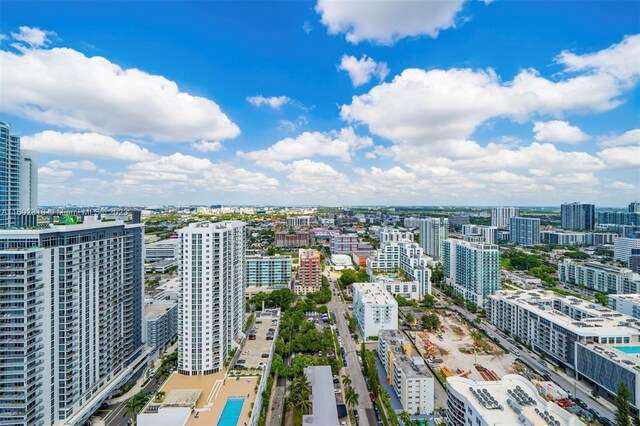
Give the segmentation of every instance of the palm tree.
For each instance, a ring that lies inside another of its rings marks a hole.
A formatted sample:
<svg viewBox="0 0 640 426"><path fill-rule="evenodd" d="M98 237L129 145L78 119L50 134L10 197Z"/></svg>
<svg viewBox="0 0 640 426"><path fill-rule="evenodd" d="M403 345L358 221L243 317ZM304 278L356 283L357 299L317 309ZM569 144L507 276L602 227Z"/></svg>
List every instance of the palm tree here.
<svg viewBox="0 0 640 426"><path fill-rule="evenodd" d="M300 414L304 415L309 413L311 409L311 402L309 398L309 394L305 394L301 394L301 397L297 404L295 408Z"/></svg>
<svg viewBox="0 0 640 426"><path fill-rule="evenodd" d="M350 387L349 386L346 390L345 395L345 401L350 408L351 408L355 407L358 403L359 398L359 394L356 392L354 388Z"/></svg>
<svg viewBox="0 0 640 426"><path fill-rule="evenodd" d="M291 386L290 390L290 394L309 393L310 391L310 384L308 380L305 375L301 375L294 380Z"/></svg>
<svg viewBox="0 0 640 426"><path fill-rule="evenodd" d="M341 376L342 380L344 386L350 386L352 383L352 381L349 375L346 374Z"/></svg>
<svg viewBox="0 0 640 426"><path fill-rule="evenodd" d="M161 402L163 399L165 395L165 391L159 391L155 394L154 398L154 402Z"/></svg>
<svg viewBox="0 0 640 426"><path fill-rule="evenodd" d="M405 321L407 325L412 326L415 322L415 318L411 313L407 313L405 316Z"/></svg>
<svg viewBox="0 0 640 426"><path fill-rule="evenodd" d="M410 425L411 421L411 417L409 413L408 412L403 410L400 414L400 418L405 426Z"/></svg>

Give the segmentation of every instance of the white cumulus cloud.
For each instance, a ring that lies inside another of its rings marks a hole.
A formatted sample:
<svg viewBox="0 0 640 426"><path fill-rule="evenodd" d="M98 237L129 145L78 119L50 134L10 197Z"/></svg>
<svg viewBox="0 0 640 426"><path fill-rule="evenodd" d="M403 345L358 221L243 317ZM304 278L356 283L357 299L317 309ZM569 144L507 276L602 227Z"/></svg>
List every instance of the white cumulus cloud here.
<svg viewBox="0 0 640 426"><path fill-rule="evenodd" d="M559 120L553 120L546 122L535 122L534 125L535 139L540 142L550 142L574 144L582 142L589 139L589 136L582 131L579 127L570 125L568 122Z"/></svg>
<svg viewBox="0 0 640 426"><path fill-rule="evenodd" d="M440 31L455 26L455 17L462 8L464 0L433 1L429 0L419 1L350 1L318 0L316 10L321 16L321 22L327 27L330 34L345 34L347 41L356 44L365 40L384 45L391 45L402 38L414 36L423 36L437 37Z"/></svg>
<svg viewBox="0 0 640 426"><path fill-rule="evenodd" d="M290 97L284 96L279 96L265 97L260 95L253 96L247 97L247 101L253 105L257 107L268 106L274 109L278 109L283 106L283 105L292 101Z"/></svg>
<svg viewBox="0 0 640 426"><path fill-rule="evenodd" d="M194 96L180 90L177 83L159 75L150 74L135 68L124 69L103 57L88 57L72 48L35 48L38 42L36 38L34 48L19 48L17 52L0 50L0 61L2 68L0 75L0 85L3 89L0 111L38 121L79 130L113 135L117 134L152 138L158 141L177 142L201 139L216 140L232 138L238 135L241 130L222 111L216 103L204 97Z"/></svg>
<svg viewBox="0 0 640 426"><path fill-rule="evenodd" d="M347 162L351 161L351 157L356 151L373 145L371 138L358 136L352 127L348 127L336 132L323 133L319 132L305 132L294 138L286 138L279 141L267 149L247 152L237 152L239 157L255 161L259 165L279 169L285 168L283 162L299 159L305 159L316 156L332 157Z"/></svg>
<svg viewBox="0 0 640 426"><path fill-rule="evenodd" d="M120 142L109 136L93 133L65 133L47 130L30 136L25 136L21 138L21 146L26 149L31 149L46 153L82 157L89 157L130 161L145 161L154 159L156 155L134 143L127 141Z"/></svg>
<svg viewBox="0 0 640 426"><path fill-rule="evenodd" d="M79 161L72 161L66 162L58 160L54 160L47 163L47 166L54 169L77 169L87 171L93 171L97 170L96 165L92 162L87 160Z"/></svg>
<svg viewBox="0 0 640 426"><path fill-rule="evenodd" d="M192 144L192 148L197 151L204 152L216 152L222 149L222 144L218 141L201 141Z"/></svg>
<svg viewBox="0 0 640 426"><path fill-rule="evenodd" d="M11 32L12 37L17 41L26 43L32 47L38 47L47 45L52 41L48 38L51 36L56 36L56 33L51 31L45 31L38 28L33 28L25 26L20 26L18 33Z"/></svg>
<svg viewBox="0 0 640 426"><path fill-rule="evenodd" d="M359 59L353 56L343 55L338 68L347 72L351 80L354 88L369 82L373 76L377 77L381 81L385 79L389 72L386 62L377 62L371 58L364 55Z"/></svg>
<svg viewBox="0 0 640 426"><path fill-rule="evenodd" d="M640 144L640 128L636 128L628 131L622 134L616 135L612 135L602 136L598 138L598 145L605 147L618 146L628 145L633 144Z"/></svg>

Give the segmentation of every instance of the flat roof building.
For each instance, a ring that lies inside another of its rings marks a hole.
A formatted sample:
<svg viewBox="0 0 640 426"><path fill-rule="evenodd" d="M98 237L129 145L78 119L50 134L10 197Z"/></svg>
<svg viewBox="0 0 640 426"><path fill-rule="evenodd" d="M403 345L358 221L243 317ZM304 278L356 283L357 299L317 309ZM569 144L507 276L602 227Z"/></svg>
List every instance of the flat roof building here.
<svg viewBox="0 0 640 426"><path fill-rule="evenodd" d="M377 337L380 331L386 329L398 329L398 306L397 302L393 296L379 285L374 283L355 283L352 285L353 297L353 314L362 336L366 340L373 336Z"/></svg>
<svg viewBox="0 0 640 426"><path fill-rule="evenodd" d="M294 284L294 292L297 294L305 294L315 292L320 289L322 281L322 269L320 261L320 253L314 249L299 249L299 267L296 280Z"/></svg>
<svg viewBox="0 0 640 426"><path fill-rule="evenodd" d="M551 424L557 426L577 426L583 424L579 418L551 401L546 400L540 396L534 384L520 375L508 374L499 381L490 381L478 382L462 377L447 377L447 425L456 426L470 425L477 426L511 426L516 425L539 426L547 426Z"/></svg>
<svg viewBox="0 0 640 426"><path fill-rule="evenodd" d="M561 283L576 286L583 286L589 289L603 293L614 294L625 294L640 293L640 275L632 272L630 269L617 267L596 262L577 262L571 259L566 259L558 263L558 277Z"/></svg>
<svg viewBox="0 0 640 426"><path fill-rule="evenodd" d="M279 255L272 256L252 255L245 258L245 272L244 276L245 282L245 287L271 287L275 286L282 287L289 286L291 281L292 273L292 260L291 256Z"/></svg>
<svg viewBox="0 0 640 426"><path fill-rule="evenodd" d="M500 279L500 253L497 245L470 242L454 239L446 239L444 243L443 271L448 285L452 286L457 294L479 306L483 306L487 297L499 289Z"/></svg>
<svg viewBox="0 0 640 426"><path fill-rule="evenodd" d="M434 412L434 378L421 356L417 353L413 354L411 343L400 330L381 330L378 335L378 356L385 370L387 381L393 388L402 405L403 409L411 414L426 414Z"/></svg>
<svg viewBox="0 0 640 426"><path fill-rule="evenodd" d="M339 421L332 376L332 371L330 366L312 366L304 368L304 372L309 382L312 395L312 414L302 416L302 425L318 426L339 425Z"/></svg>
<svg viewBox="0 0 640 426"><path fill-rule="evenodd" d="M179 239L167 239L147 244L145 244L145 261L150 262L157 261L165 259L175 259L178 257L179 243Z"/></svg>
<svg viewBox="0 0 640 426"><path fill-rule="evenodd" d="M621 313L635 318L640 319L640 294L617 294L613 295L608 295L608 305L611 309Z"/></svg>

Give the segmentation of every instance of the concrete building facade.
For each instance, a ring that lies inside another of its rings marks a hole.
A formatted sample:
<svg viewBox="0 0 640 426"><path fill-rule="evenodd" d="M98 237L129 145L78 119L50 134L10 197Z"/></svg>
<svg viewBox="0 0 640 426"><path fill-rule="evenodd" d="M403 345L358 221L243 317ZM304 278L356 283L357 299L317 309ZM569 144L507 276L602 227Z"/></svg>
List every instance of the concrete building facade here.
<svg viewBox="0 0 640 426"><path fill-rule="evenodd" d="M602 293L615 294L627 294L640 292L640 275L633 273L630 269L617 267L595 262L577 262L571 259L565 259L558 264L558 279L564 284L576 286L582 286Z"/></svg>
<svg viewBox="0 0 640 426"><path fill-rule="evenodd" d="M510 220L510 243L526 246L531 246L540 244L540 219L536 218L512 217Z"/></svg>
<svg viewBox="0 0 640 426"><path fill-rule="evenodd" d="M253 255L251 256L246 256L245 265L245 287L262 287L285 286L289 286L292 278L292 260L291 256L280 255L270 256Z"/></svg>
<svg viewBox="0 0 640 426"><path fill-rule="evenodd" d="M178 370L183 375L205 375L221 371L229 354L238 344L234 341L241 335L244 318L244 268L246 244L245 223L238 221L224 221L215 223L207 222L192 223L178 231L180 243L179 289Z"/></svg>
<svg viewBox="0 0 640 426"><path fill-rule="evenodd" d="M500 281L500 258L498 246L484 243L476 243L453 239L447 239L444 243L444 249L443 270L447 284L452 286L457 294L479 306L483 306L487 297L499 289Z"/></svg>
<svg viewBox="0 0 640 426"><path fill-rule="evenodd" d="M322 270L320 260L320 253L314 249L299 249L299 266L294 286L294 292L297 294L306 294L315 292L320 289L322 282Z"/></svg>
<svg viewBox="0 0 640 426"><path fill-rule="evenodd" d="M353 297L353 314L359 329L364 339L369 341L369 337L378 336L381 330L398 328L398 305L394 297L379 285L372 283L355 283L352 285Z"/></svg>
<svg viewBox="0 0 640 426"><path fill-rule="evenodd" d="M443 255L443 244L448 235L449 223L448 218L426 218L419 221L419 243L425 254L431 257L435 260L441 260Z"/></svg>
<svg viewBox="0 0 640 426"><path fill-rule="evenodd" d="M491 225L500 228L505 228L509 227L511 217L519 216L520 209L516 207L493 207L491 213Z"/></svg>
<svg viewBox="0 0 640 426"><path fill-rule="evenodd" d="M561 205L561 226L563 229L576 230L593 230L595 227L595 204L586 204L575 202L571 203L565 203Z"/></svg>

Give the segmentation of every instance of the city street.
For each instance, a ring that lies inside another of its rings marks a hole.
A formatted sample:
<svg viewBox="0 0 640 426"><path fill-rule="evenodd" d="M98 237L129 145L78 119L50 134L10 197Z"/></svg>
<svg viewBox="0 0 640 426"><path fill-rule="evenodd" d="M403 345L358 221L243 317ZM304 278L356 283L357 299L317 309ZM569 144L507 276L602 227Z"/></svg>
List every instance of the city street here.
<svg viewBox="0 0 640 426"><path fill-rule="evenodd" d="M348 305L332 294L332 299L327 305L330 311L335 312L336 320L336 326L340 334L342 341L342 346L345 350L347 362L347 366L342 370L341 374L348 374L351 378L353 386L359 396L357 408L360 415L360 420L357 425L365 426L363 425L375 426L378 424L364 379L357 356L356 352L359 348L351 336L344 314L348 309ZM325 273L329 278L331 290L340 294L335 285L335 278L339 275L330 273Z"/></svg>

